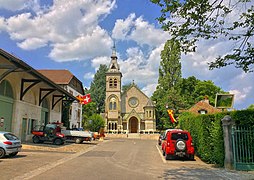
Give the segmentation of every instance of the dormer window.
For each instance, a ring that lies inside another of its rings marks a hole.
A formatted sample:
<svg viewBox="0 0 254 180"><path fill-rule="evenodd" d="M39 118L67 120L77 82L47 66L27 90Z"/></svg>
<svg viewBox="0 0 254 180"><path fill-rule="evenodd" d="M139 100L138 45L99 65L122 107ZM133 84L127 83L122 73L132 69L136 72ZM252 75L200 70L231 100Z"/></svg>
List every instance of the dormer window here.
<svg viewBox="0 0 254 180"><path fill-rule="evenodd" d="M207 114L207 110L203 109L202 109L197 112L200 114Z"/></svg>

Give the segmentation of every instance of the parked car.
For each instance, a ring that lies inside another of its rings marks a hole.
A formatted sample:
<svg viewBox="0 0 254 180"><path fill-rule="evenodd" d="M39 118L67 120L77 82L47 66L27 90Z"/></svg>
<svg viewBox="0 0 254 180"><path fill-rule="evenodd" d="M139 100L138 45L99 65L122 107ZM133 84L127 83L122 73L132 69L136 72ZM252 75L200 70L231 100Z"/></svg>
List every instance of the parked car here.
<svg viewBox="0 0 254 180"><path fill-rule="evenodd" d="M177 130L182 130L180 129L168 129L166 130L164 131L166 132L161 133L158 139L158 145L161 145L163 141L164 140L165 140L166 135L168 131Z"/></svg>
<svg viewBox="0 0 254 180"><path fill-rule="evenodd" d="M175 129L167 132L165 139L162 144L162 150L166 160L173 159L176 157L183 157L191 159L189 160L194 160L194 156L195 152L192 140L191 134L187 131L180 130L176 129Z"/></svg>
<svg viewBox="0 0 254 180"><path fill-rule="evenodd" d="M159 135L158 141L158 145L161 145L164 137L164 133L163 133Z"/></svg>
<svg viewBox="0 0 254 180"><path fill-rule="evenodd" d="M19 150L20 152L22 147L21 142L18 137L13 134L9 132L6 132L0 131L0 158L5 157L7 155L11 156L12 157L18 154Z"/></svg>
<svg viewBox="0 0 254 180"><path fill-rule="evenodd" d="M55 124L51 123L53 124L47 124L46 126L40 125L35 126L33 130L32 129L33 138L32 138L34 143L41 143L48 142L52 142L56 145L60 145L64 144L65 140L65 136L62 132L61 134L61 129L60 124Z"/></svg>

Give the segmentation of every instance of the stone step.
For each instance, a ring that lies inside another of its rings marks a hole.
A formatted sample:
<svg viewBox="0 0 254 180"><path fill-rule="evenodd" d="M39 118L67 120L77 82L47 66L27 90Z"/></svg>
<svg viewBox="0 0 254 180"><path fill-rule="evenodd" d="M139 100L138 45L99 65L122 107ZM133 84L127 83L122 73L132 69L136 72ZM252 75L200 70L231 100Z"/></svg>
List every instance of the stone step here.
<svg viewBox="0 0 254 180"><path fill-rule="evenodd" d="M141 137L139 133L129 133L127 137L131 139L140 139Z"/></svg>

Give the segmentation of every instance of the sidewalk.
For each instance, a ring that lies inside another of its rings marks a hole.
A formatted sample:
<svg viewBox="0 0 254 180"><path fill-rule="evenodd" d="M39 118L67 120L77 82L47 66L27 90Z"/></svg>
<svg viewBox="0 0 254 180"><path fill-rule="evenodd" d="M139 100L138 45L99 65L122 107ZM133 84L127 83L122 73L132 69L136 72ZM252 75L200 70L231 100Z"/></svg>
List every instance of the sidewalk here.
<svg viewBox="0 0 254 180"><path fill-rule="evenodd" d="M91 147L92 146L96 145L100 142L98 141L92 141L90 142L84 142L80 144L76 144L72 142L67 142L63 145L59 145L59 146L49 143L35 144L31 142L26 142L22 143L22 151L46 151L63 152L74 152L72 153L83 151Z"/></svg>

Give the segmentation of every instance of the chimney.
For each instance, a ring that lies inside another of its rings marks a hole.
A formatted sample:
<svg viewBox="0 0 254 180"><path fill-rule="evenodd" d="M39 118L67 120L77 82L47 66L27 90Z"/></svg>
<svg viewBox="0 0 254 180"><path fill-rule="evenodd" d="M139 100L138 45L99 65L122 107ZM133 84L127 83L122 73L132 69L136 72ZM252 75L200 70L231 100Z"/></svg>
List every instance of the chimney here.
<svg viewBox="0 0 254 180"><path fill-rule="evenodd" d="M204 96L204 102L208 104L209 104L209 101L208 96Z"/></svg>

